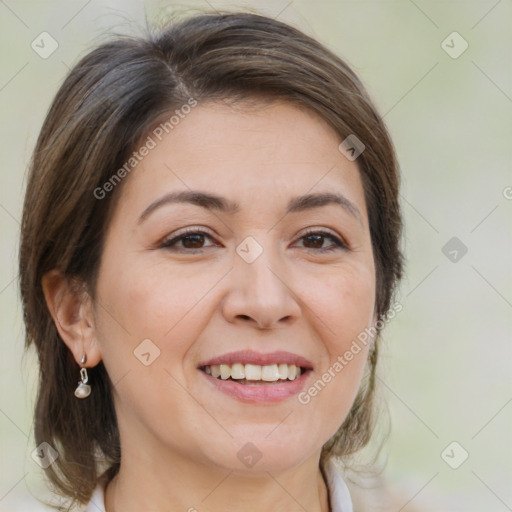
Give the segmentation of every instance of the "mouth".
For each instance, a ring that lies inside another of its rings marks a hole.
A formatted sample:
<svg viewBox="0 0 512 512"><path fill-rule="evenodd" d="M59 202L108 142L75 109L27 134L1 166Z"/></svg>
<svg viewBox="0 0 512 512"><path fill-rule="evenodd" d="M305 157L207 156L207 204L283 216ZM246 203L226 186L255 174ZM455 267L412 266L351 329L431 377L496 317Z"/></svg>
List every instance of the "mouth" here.
<svg viewBox="0 0 512 512"><path fill-rule="evenodd" d="M267 365L262 365L238 363L232 364L206 365L199 368L200 370L217 379L226 381L234 381L239 384L246 385L269 385L291 381L298 379L302 375L306 373L311 369L293 364L282 363Z"/></svg>
<svg viewBox="0 0 512 512"><path fill-rule="evenodd" d="M247 402L275 402L283 400L300 392L313 369L313 365L306 359L298 355L282 351L264 354L251 351L239 351L223 355L200 363L197 367L216 390L220 391L240 401Z"/></svg>

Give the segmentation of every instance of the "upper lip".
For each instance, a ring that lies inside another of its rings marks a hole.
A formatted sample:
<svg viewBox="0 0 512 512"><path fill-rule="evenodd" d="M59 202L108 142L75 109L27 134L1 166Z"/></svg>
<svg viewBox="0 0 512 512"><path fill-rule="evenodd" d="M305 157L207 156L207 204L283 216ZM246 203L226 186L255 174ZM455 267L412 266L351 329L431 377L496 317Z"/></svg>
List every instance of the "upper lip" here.
<svg viewBox="0 0 512 512"><path fill-rule="evenodd" d="M307 369L313 369L312 363L302 356L285 351L278 351L266 353L261 353L249 350L237 351L224 354L199 363L198 368L206 366L225 364L236 364L234 363L261 365L261 366L277 364L292 364Z"/></svg>

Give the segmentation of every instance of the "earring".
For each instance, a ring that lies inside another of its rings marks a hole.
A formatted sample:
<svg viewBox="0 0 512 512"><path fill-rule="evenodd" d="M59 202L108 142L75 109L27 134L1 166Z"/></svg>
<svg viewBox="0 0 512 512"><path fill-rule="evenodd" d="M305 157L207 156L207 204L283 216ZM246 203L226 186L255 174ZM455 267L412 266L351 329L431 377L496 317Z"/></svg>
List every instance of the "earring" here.
<svg viewBox="0 0 512 512"><path fill-rule="evenodd" d="M75 390L74 395L78 398L82 399L88 397L91 392L91 387L87 384L88 378L87 371L85 367L81 367L80 372L81 379L78 383L78 385ZM86 355L84 354L81 359L80 364L85 364L86 360Z"/></svg>

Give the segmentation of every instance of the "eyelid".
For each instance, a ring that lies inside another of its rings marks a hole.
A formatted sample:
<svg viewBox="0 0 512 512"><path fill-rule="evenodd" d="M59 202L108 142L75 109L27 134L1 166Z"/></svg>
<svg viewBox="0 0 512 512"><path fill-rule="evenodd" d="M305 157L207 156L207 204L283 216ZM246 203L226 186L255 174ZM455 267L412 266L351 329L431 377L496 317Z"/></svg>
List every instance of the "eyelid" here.
<svg viewBox="0 0 512 512"><path fill-rule="evenodd" d="M212 239L219 236L214 232L202 226L188 226L178 230L166 236L159 242L158 246L161 247L168 243L172 241L186 236L190 234L202 234L206 235Z"/></svg>
<svg viewBox="0 0 512 512"><path fill-rule="evenodd" d="M194 254L203 252L212 247L219 246L216 240L217 234L211 234L210 229L200 226L188 226L166 236L158 245L158 248L168 249L173 251ZM296 238L294 244L306 237L315 234L331 240L332 246L323 248L303 248L314 253L324 254L338 250L351 251L351 245L346 241L345 237L341 235L336 231L326 227L320 226L312 226L299 233ZM188 249L173 248L183 239L188 235L199 234L205 236L210 239L213 243L205 247Z"/></svg>
<svg viewBox="0 0 512 512"><path fill-rule="evenodd" d="M174 238L185 235L190 233L194 233L203 232L211 236L220 236L211 230L203 226L187 226L176 231L166 236L163 240L166 240Z"/></svg>
<svg viewBox="0 0 512 512"><path fill-rule="evenodd" d="M306 230L299 232L298 238L311 233L324 232L341 238L341 235L337 232L336 231L326 227L322 226L313 226L309 227L304 229Z"/></svg>
<svg viewBox="0 0 512 512"><path fill-rule="evenodd" d="M178 237L186 235L190 233L194 234L199 232L203 232L208 235L213 237L220 235L213 233L209 229L202 226L188 226L170 234L165 236L161 241L164 242L171 240ZM305 229L305 231L300 232L296 239L299 239L310 234L316 234L322 232L329 234L341 239L342 242L348 245L344 237L332 229L320 226L314 226Z"/></svg>

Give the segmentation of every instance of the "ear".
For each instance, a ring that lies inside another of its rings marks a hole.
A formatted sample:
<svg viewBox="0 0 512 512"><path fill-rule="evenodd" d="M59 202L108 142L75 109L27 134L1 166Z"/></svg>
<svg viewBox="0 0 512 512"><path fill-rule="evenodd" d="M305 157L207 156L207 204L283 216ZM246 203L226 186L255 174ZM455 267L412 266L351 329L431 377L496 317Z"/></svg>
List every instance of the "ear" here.
<svg viewBox="0 0 512 512"><path fill-rule="evenodd" d="M92 307L92 301L88 294L78 286L76 281L72 281L66 277L58 270L53 270L46 273L42 279L42 286L46 302L60 336L73 355L76 362L80 365L80 360L85 353L87 360L84 366L95 367L101 360L101 353L97 341L94 325L94 319Z"/></svg>

